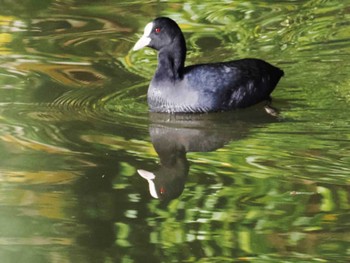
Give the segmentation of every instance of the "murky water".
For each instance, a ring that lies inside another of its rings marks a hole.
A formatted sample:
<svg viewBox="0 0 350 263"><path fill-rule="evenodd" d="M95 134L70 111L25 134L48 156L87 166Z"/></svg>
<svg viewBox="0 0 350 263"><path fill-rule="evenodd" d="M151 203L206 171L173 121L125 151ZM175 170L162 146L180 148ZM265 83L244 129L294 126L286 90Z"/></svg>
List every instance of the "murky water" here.
<svg viewBox="0 0 350 263"><path fill-rule="evenodd" d="M350 111L350 9L348 1L226 1L222 3L190 1L165 2L117 1L2 1L0 15L0 254L1 262L230 262L350 262ZM273 105L281 111L279 118L267 115L260 105L236 112L198 115L178 115L148 114L145 91L157 64L155 51L147 49L137 52L130 51L145 24L159 15L172 17L178 21L185 34L189 50L187 64L218 61L247 57L262 58L284 69L285 76L273 94ZM155 174L155 180L145 180L139 173L146 177ZM153 183L158 190L152 191Z"/></svg>

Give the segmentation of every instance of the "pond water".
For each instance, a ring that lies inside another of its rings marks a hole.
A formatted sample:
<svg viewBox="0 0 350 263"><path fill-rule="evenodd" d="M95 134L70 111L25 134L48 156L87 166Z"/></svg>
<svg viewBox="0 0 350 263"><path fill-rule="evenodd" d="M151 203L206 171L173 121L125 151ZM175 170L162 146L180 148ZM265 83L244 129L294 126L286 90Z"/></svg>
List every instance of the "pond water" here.
<svg viewBox="0 0 350 263"><path fill-rule="evenodd" d="M124 262L350 262L350 141L350 6L348 1L224 1L219 4L212 1L87 1L81 0L59 1L28 0L24 1L1 1L0 26L0 262ZM272 95L273 105L281 111L278 117L269 116L262 109L262 105L232 112L198 115L149 114L146 99L147 88L157 62L156 52L149 49L133 52L132 47L142 33L145 25L157 16L168 16L176 20L184 31L188 47L187 65L249 57L262 58L282 68L286 73ZM155 175L155 180L146 180L138 174ZM152 193L152 183L158 190Z"/></svg>

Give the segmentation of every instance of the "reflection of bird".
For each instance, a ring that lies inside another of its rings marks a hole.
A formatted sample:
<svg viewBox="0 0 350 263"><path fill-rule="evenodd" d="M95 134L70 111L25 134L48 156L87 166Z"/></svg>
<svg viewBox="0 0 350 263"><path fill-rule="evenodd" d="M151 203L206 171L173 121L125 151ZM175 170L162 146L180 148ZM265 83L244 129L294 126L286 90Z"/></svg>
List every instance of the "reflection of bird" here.
<svg viewBox="0 0 350 263"><path fill-rule="evenodd" d="M183 191L185 183L189 170L189 164L186 157L186 150L181 139L179 142L179 133L161 126L152 126L150 129L150 133L152 138L152 142L154 147L157 152L160 159L160 167L153 172L151 172L144 170L138 170L139 175L148 181L150 194L155 198L165 200L170 200L178 197Z"/></svg>
<svg viewBox="0 0 350 263"><path fill-rule="evenodd" d="M271 93L284 73L279 69L262 60L256 59L244 59L233 61L218 63L195 65L184 67L186 52L186 46L183 34L176 22L168 18L160 17L146 25L143 35L135 45L134 50L140 49L146 46L153 48L159 51L158 58L158 67L148 89L148 104L152 112L199 112L222 111L238 108L244 108L265 100L269 102Z"/></svg>
<svg viewBox="0 0 350 263"><path fill-rule="evenodd" d="M243 111L237 111L235 115L230 112L223 113L201 114L182 114L172 115L157 113L151 113L150 118L152 123L149 128L152 143L160 159L160 165L154 171L138 170L139 175L148 181L149 191L152 197L166 201L169 201L180 196L184 189L190 166L186 154L190 152L207 152L216 150L232 140L238 140L248 135L251 127L257 124L269 123L277 119L259 110L257 112L256 107L252 107Z"/></svg>

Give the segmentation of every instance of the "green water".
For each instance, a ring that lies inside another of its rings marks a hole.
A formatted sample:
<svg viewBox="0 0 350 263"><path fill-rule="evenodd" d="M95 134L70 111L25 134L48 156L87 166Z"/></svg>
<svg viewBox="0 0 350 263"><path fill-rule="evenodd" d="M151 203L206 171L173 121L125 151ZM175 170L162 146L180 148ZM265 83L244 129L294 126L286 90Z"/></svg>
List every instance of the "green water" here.
<svg viewBox="0 0 350 263"><path fill-rule="evenodd" d="M57 1L28 0L24 1L1 1L0 21L0 263L83 262L305 262L350 262L350 110L350 3L346 1L167 1ZM154 50L130 51L147 23L160 14L175 19L184 31L188 47L187 65L249 57L261 58L284 69L285 75L272 95L274 106L281 111L278 117L268 116L259 104L249 109L226 113L174 116L148 113L146 98L147 87L158 61ZM152 198L147 181L138 175L139 168L156 174L156 183L162 186L162 199Z"/></svg>

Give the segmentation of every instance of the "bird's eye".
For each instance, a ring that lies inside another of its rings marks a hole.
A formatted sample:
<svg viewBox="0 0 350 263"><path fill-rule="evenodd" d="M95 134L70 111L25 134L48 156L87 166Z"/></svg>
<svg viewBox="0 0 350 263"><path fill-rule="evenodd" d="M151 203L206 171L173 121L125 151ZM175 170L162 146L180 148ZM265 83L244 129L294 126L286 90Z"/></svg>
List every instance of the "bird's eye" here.
<svg viewBox="0 0 350 263"><path fill-rule="evenodd" d="M161 30L158 26L156 29L155 27L155 32L158 33L162 32L161 31Z"/></svg>

